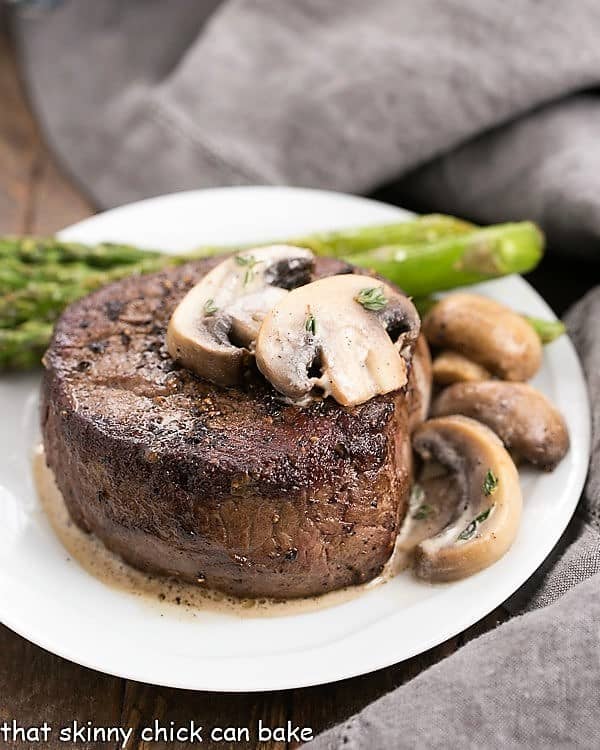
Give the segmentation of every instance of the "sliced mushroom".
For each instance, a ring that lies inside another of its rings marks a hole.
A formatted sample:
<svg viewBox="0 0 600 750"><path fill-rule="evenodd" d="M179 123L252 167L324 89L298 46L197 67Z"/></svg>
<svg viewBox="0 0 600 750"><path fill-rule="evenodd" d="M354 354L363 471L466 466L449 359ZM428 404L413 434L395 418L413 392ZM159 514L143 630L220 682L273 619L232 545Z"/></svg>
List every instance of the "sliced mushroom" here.
<svg viewBox="0 0 600 750"><path fill-rule="evenodd" d="M419 424L427 419L430 407L432 386L432 365L430 352L425 337L421 334L418 338L414 350L411 369L408 381L409 409L409 427L411 431Z"/></svg>
<svg viewBox="0 0 600 750"><path fill-rule="evenodd" d="M433 379L436 384L445 386L457 382L470 382L487 380L492 377L490 372L482 366L462 355L456 352L449 350L442 350L433 360L432 367Z"/></svg>
<svg viewBox="0 0 600 750"><path fill-rule="evenodd" d="M500 381L489 381L476 383L457 383L443 391L433 405L433 416L442 416L452 414L462 414L481 421L493 430L508 448L528 461L546 470L552 470L567 453L569 446L569 437L566 424L562 416L546 397L536 389L526 384Z"/></svg>
<svg viewBox="0 0 600 750"><path fill-rule="evenodd" d="M482 296L468 293L455 293L442 298L426 315L423 322L424 333L432 346L451 349L478 363L500 378L513 381L526 381L540 369L542 358L542 346L539 338L531 325L522 317L500 303Z"/></svg>
<svg viewBox="0 0 600 750"><path fill-rule="evenodd" d="M413 439L413 447L424 460L436 459L450 470L460 490L458 494L459 501L450 521L441 532L416 546L414 562L416 575L431 581L450 581L462 578L484 569L502 557L512 544L516 536L521 516L522 498L517 469L498 437L489 428L474 420L461 416L450 416L429 420L416 429Z"/></svg>
<svg viewBox="0 0 600 750"><path fill-rule="evenodd" d="M412 486L408 510L395 543L394 552L388 568L393 575L408 567L413 562L415 550L420 543L442 531L451 521L461 500L461 485L456 476L447 472L443 467L431 474L427 471L434 461L426 465L417 482Z"/></svg>
<svg viewBox="0 0 600 750"><path fill-rule="evenodd" d="M392 287L367 276L349 274L324 278L295 290L273 307L262 324L256 344L256 361L260 370L278 391L294 401L301 401L314 394L316 388L346 406L362 403L374 397L406 386L408 366L420 327L419 316L411 301Z"/></svg>
<svg viewBox="0 0 600 750"><path fill-rule="evenodd" d="M253 345L264 317L275 304L288 294L288 290L310 281L315 256L309 250L285 245L276 245L241 252L223 261L205 276L187 294L176 308L169 323L167 334L167 347L171 356L193 372L216 384L231 385L239 382L249 358L249 351Z"/></svg>

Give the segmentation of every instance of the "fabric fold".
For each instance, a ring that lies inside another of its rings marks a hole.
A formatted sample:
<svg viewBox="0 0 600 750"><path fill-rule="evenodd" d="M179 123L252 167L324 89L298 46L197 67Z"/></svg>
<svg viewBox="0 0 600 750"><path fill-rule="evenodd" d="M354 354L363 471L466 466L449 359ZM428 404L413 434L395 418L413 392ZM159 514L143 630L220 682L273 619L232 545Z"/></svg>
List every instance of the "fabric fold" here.
<svg viewBox="0 0 600 750"><path fill-rule="evenodd" d="M598 667L598 630L600 626L600 579L596 576L578 585L553 605L513 619L470 643L448 658L427 670L408 683L375 702L346 722L322 734L307 746L314 750L364 750L414 749L459 748L487 749L568 747L595 748L600 741L600 731L597 718L597 699L600 689L600 671Z"/></svg>
<svg viewBox="0 0 600 750"><path fill-rule="evenodd" d="M568 9L555 0L504 3L499 0L408 1L378 0L238 0L160 3L156 0L98 0L93 4L66 0L54 8L32 14L17 12L15 25L33 103L52 145L75 177L104 208L174 190L234 184L292 184L363 193L410 175L403 186L411 199L425 199L427 210L450 210L488 222L523 215L541 221L552 243L568 249L570 235L578 251L597 254L597 148L592 135L597 106L595 96L576 97L600 83L600 6L592 0L581 0ZM540 133L531 143L530 129Z"/></svg>

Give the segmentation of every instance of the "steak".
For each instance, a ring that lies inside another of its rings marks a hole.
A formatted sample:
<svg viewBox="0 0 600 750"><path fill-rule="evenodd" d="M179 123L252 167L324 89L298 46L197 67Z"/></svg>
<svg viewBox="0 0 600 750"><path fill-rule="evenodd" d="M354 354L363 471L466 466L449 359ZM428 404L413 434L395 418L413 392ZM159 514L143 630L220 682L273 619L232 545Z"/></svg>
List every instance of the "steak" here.
<svg viewBox="0 0 600 750"><path fill-rule="evenodd" d="M238 597L299 597L320 594L377 577L389 557L406 510L411 473L407 388L347 409L330 399L314 400L307 408L287 404L257 372L250 372L242 385L225 389L204 381L176 364L165 349L165 334L170 316L183 295L220 260L207 259L155 274L129 278L106 287L71 305L62 315L44 361L41 420L46 455L73 521L136 568L198 583ZM354 269L333 259L317 259L316 276L350 271Z"/></svg>

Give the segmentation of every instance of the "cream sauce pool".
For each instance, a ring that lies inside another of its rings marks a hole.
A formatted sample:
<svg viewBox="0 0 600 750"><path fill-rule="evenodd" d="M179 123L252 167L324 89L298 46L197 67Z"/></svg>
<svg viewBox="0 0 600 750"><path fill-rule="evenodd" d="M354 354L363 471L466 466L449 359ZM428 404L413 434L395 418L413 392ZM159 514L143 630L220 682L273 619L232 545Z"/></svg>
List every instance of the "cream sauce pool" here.
<svg viewBox="0 0 600 750"><path fill-rule="evenodd" d="M52 470L46 464L44 448L41 444L35 450L33 460L33 472L36 489L42 506L55 533L71 557L77 561L85 570L105 584L144 598L149 603L173 606L188 612L207 609L240 616L261 617L283 616L309 612L337 605L353 599L366 591L383 584L399 572L403 565L404 555L393 554L380 576L364 584L310 598L283 600L253 599L237 599L203 587L136 570L106 548L98 538L81 530L71 519L61 493L56 484Z"/></svg>

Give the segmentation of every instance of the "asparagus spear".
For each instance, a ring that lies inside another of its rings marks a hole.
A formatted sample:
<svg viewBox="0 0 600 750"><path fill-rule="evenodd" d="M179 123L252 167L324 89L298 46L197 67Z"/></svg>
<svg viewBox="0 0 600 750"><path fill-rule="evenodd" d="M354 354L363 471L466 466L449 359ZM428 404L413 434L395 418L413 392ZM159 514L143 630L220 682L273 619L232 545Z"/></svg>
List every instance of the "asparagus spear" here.
<svg viewBox="0 0 600 750"><path fill-rule="evenodd" d="M9 329L28 321L49 322L55 320L62 309L87 291L85 285L63 285L51 282L33 282L25 287L0 298L0 328Z"/></svg>
<svg viewBox="0 0 600 750"><path fill-rule="evenodd" d="M28 264L12 258L0 259L0 294L5 295L22 288L33 282L47 282L61 284L83 284L85 279L90 276L98 273L98 269L91 267L84 263L68 263Z"/></svg>
<svg viewBox="0 0 600 750"><path fill-rule="evenodd" d="M0 297L0 329L10 328L28 321L35 320L49 322L55 321L65 307L77 299L106 284L136 274L150 273L161 270L170 265L181 263L180 259L174 256L160 256L153 256L135 264L119 266L102 271L98 270L70 283L62 283L46 281L32 281L22 288Z"/></svg>
<svg viewBox="0 0 600 750"><path fill-rule="evenodd" d="M465 221L449 216L433 214L419 217L408 221L318 233L286 241L288 243L310 248L318 255L332 255L337 257L371 249L386 244L409 244L432 241L444 236L464 233L473 229L473 225ZM0 238L0 260L13 259L24 263L48 265L59 263L82 262L95 268L107 268L116 265L138 263L151 255L156 257L162 255L159 251L142 249L118 243L103 243L96 245L87 245L50 238L20 237L9 236ZM182 256L186 259L194 259L231 252L241 248L237 246L202 247Z"/></svg>
<svg viewBox="0 0 600 750"><path fill-rule="evenodd" d="M106 283L133 273L149 272L164 267L203 257L232 251L232 247L201 248L179 256L162 255L156 251L148 251L121 244L105 243L95 246L90 246L48 238L28 238L7 237L0 239L0 258L3 262L0 275L0 309L0 326L5 328L34 318L53 321L65 306L79 297ZM311 248L318 255L334 255L350 254L388 242L416 243L467 232L474 226L454 217L432 214L409 221L314 234L290 242Z"/></svg>
<svg viewBox="0 0 600 750"><path fill-rule="evenodd" d="M373 269L404 287L408 293L421 295L510 273L528 271L537 264L543 252L543 237L535 225L526 222L470 231L470 225L450 217L429 216L400 224L321 234L295 241L311 248L318 254L337 254L353 263ZM148 273L206 255L229 252L232 248L203 248L182 256L171 256L121 245L107 243L94 247L50 239L46 240L5 238L0 240L0 259L6 270L3 282L14 290L0 297L0 369L34 363L50 338L50 326L66 305L102 285L135 273ZM403 244L388 245L374 250L365 250L370 244L384 239L403 239ZM559 329L546 326L544 335L548 340ZM20 274L27 265L30 274ZM423 242L424 237L436 238Z"/></svg>
<svg viewBox="0 0 600 750"><path fill-rule="evenodd" d="M52 324L32 320L12 329L0 329L0 370L27 370L39 365L44 352L48 345L52 334Z"/></svg>
<svg viewBox="0 0 600 750"><path fill-rule="evenodd" d="M141 249L127 245L112 243L103 243L91 246L79 243L62 241L54 238L16 237L9 236L0 238L0 257L3 263L9 258L15 259L25 263L34 264L45 264L83 262L90 266L98 268L106 268L121 264L130 264L142 261L148 257L161 255L158 251Z"/></svg>
<svg viewBox="0 0 600 750"><path fill-rule="evenodd" d="M426 243L435 241L445 237L464 234L473 231L475 225L451 216L433 214L422 216L409 221L383 225L378 225L318 233L291 240L289 244L305 247L311 250L317 255L322 256L345 257L383 246Z"/></svg>
<svg viewBox="0 0 600 750"><path fill-rule="evenodd" d="M523 317L529 322L538 334L542 344L547 344L551 343L566 332L566 326L559 320L547 320L535 317L524 315Z"/></svg>
<svg viewBox="0 0 600 750"><path fill-rule="evenodd" d="M100 269L145 262L149 257L164 258L164 265L215 255L220 255L238 249L230 246L204 247L179 256L178 260L158 252L115 243L104 243L94 246L62 241L55 238L5 237L0 239L0 294L5 294L28 286L30 282L48 282L71 285L81 284L88 291L96 287L93 275ZM394 224L378 225L312 234L286 242L312 249L317 255L346 256L383 245L431 242L446 236L463 234L475 228L471 223L449 216L433 214ZM60 300L61 293L47 287L40 287L41 294ZM87 275L91 280L86 283Z"/></svg>
<svg viewBox="0 0 600 750"><path fill-rule="evenodd" d="M511 273L528 271L536 265L542 255L543 241L541 234L535 225L525 222L497 226L418 245L389 246L345 257L356 264L374 270L398 284L410 295L422 295ZM74 300L111 281L135 273L145 273L183 262L190 256L163 256L154 254L137 263L99 271L70 284L47 282L32 282L21 289L0 298L0 328L7 328L32 319L51 321L57 318L63 308Z"/></svg>
<svg viewBox="0 0 600 750"><path fill-rule="evenodd" d="M352 255L349 259L355 264L377 272L400 286L410 296L420 296L513 273L524 273L534 269L543 255L544 241L543 236L535 224L527 222L498 225L464 234L440 239L434 242L410 246L395 245L379 248L368 252Z"/></svg>

